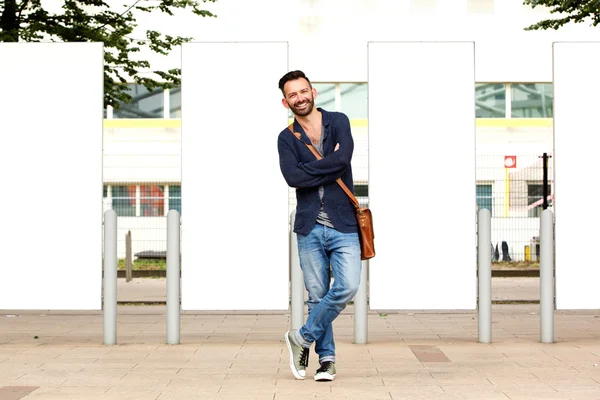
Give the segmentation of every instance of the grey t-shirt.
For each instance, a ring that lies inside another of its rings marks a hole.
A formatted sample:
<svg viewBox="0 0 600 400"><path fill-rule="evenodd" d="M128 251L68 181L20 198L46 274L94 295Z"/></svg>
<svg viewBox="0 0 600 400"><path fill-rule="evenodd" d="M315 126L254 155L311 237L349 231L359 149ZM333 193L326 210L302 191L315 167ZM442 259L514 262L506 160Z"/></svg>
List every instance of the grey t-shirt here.
<svg viewBox="0 0 600 400"><path fill-rule="evenodd" d="M324 187L321 185L319 188L319 194L321 201L321 206L320 211L317 217L317 221L316 222L329 227L334 229L334 227L331 221L324 208L323 201L324 191ZM323 146L322 146L325 128L322 126L320 139L318 145L314 146L321 156L323 156Z"/></svg>

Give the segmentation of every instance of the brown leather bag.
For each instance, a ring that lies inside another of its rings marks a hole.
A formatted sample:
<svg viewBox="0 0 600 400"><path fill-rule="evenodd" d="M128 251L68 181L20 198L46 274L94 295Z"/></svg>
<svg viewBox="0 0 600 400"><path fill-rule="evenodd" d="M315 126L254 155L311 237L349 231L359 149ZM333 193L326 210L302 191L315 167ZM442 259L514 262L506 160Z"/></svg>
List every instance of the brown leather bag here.
<svg viewBox="0 0 600 400"><path fill-rule="evenodd" d="M359 230L359 235L361 250L361 260L367 260L375 256L374 241L374 233L372 215L371 211L368 208L360 206L358 200L339 177L336 181L348 196L355 208L356 217ZM305 143L318 160L322 159L321 155L318 152L311 144L307 144ZM300 140L301 136L300 132L294 132L292 123L289 126L290 131Z"/></svg>

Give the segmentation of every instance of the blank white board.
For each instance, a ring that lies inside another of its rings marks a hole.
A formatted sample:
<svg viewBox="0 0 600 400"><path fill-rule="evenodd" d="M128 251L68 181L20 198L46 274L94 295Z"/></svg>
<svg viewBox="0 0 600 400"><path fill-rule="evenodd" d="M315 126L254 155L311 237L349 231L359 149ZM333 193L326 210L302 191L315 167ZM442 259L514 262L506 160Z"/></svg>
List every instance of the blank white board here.
<svg viewBox="0 0 600 400"><path fill-rule="evenodd" d="M1 43L0 51L0 85L3 94L0 98L0 124L2 133L0 148L0 174L4 190L0 200L3 234L0 242L2 261L0 265L0 309L101 310L102 270L102 189L103 79L103 43Z"/></svg>
<svg viewBox="0 0 600 400"><path fill-rule="evenodd" d="M598 167L598 148L600 148L600 139L598 127L598 113L600 109L600 42L559 42L553 44L554 122L554 190L556 198L555 205L555 257L556 309L600 309L600 291L597 286L600 281L600 268L594 251L598 246L598 228L600 219L593 205L600 193L594 177Z"/></svg>
<svg viewBox="0 0 600 400"><path fill-rule="evenodd" d="M370 305L372 309L475 309L477 296L476 264L475 129L474 44L470 42L375 42L368 45L369 135L369 203L374 216L375 243L377 254L370 262Z"/></svg>
<svg viewBox="0 0 600 400"><path fill-rule="evenodd" d="M288 44L280 42L255 43L190 43L182 46L182 308L186 310L287 310L289 303L289 278L288 187L280 172L276 137L287 125L287 111L281 103L282 95L278 88L278 81L288 70Z"/></svg>

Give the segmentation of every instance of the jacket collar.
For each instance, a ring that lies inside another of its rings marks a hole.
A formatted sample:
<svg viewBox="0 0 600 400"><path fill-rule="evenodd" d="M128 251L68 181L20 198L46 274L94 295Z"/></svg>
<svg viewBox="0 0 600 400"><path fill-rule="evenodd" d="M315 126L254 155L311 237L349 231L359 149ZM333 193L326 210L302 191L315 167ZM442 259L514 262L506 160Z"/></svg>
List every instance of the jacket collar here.
<svg viewBox="0 0 600 400"><path fill-rule="evenodd" d="M323 141L328 135L328 127L331 121L331 113L319 107L316 109L322 113L322 123L325 129L323 136ZM300 132L302 141L307 144L311 144L311 142L304 130L297 120L298 119L294 118L293 126L294 132Z"/></svg>

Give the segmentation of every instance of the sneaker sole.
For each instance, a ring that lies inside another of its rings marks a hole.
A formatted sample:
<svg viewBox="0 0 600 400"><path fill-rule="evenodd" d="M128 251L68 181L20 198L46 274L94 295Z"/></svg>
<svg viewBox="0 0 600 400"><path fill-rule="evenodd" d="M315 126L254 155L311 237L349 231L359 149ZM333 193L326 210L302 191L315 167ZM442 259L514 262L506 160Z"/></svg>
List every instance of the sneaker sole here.
<svg viewBox="0 0 600 400"><path fill-rule="evenodd" d="M333 375L326 373L318 373L320 374L316 374L314 378L315 381L333 381L336 375L334 373Z"/></svg>
<svg viewBox="0 0 600 400"><path fill-rule="evenodd" d="M296 379L303 380L306 378L302 376L301 376L295 367L293 353L291 345L290 341L289 343L288 333L286 332L284 336L285 337L285 341L288 348L290 359L290 367L293 374Z"/></svg>

